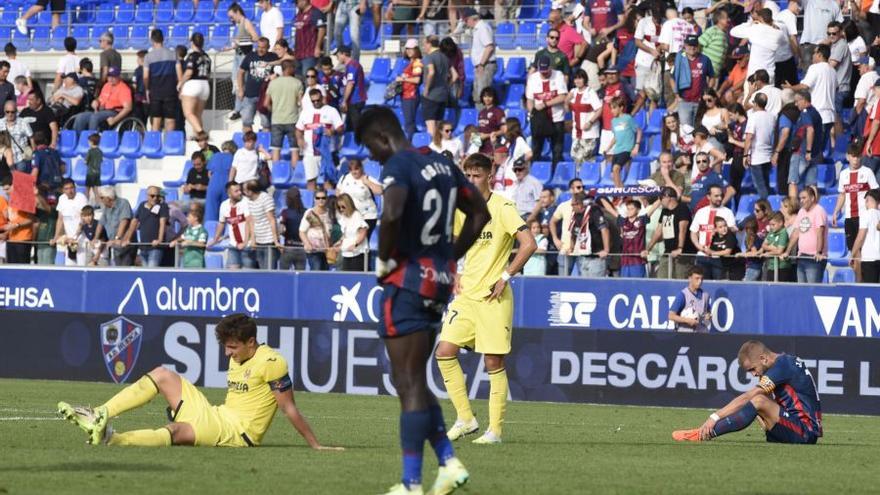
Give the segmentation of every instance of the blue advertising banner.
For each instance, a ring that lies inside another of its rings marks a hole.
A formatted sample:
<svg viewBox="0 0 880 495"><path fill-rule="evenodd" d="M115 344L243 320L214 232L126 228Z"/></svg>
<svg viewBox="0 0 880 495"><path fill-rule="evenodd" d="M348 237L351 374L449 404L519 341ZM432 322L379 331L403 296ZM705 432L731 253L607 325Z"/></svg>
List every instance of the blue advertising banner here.
<svg viewBox="0 0 880 495"><path fill-rule="evenodd" d="M195 316L214 317L241 311L262 318L306 320L372 324L378 322L382 290L371 275L330 272L275 272L103 269L18 268L0 267L0 308L6 309L141 316ZM712 297L712 332L747 335L774 335L863 338L880 337L880 300L878 287L867 285L812 285L708 282L703 285ZM514 327L538 329L668 331L673 328L667 317L670 304L685 286L685 281L519 277L512 280L515 302Z"/></svg>

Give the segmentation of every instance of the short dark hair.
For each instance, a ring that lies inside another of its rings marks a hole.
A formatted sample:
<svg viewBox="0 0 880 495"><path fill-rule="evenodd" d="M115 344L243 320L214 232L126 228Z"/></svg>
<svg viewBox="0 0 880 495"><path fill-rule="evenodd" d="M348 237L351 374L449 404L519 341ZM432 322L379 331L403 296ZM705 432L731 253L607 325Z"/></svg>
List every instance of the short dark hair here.
<svg viewBox="0 0 880 495"><path fill-rule="evenodd" d="M49 145L49 140L44 131L36 131L33 135L34 144L38 146L43 145Z"/></svg>
<svg viewBox="0 0 880 495"><path fill-rule="evenodd" d="M89 143L93 145L97 145L99 144L101 139L101 135L100 134L96 132L96 133L89 135L88 138Z"/></svg>
<svg viewBox="0 0 880 495"><path fill-rule="evenodd" d="M10 56L15 56L17 53L17 49L15 45L10 42L5 45L4 50L5 54L9 57Z"/></svg>
<svg viewBox="0 0 880 495"><path fill-rule="evenodd" d="M68 36L69 37L65 37L64 42L64 47L66 51L71 52L75 51L77 47L77 42L76 38Z"/></svg>
<svg viewBox="0 0 880 495"><path fill-rule="evenodd" d="M807 102L811 102L811 92L806 89L802 89L795 92L795 96L798 96L802 98Z"/></svg>
<svg viewBox="0 0 880 495"><path fill-rule="evenodd" d="M79 63L79 65L80 69L90 73L94 71L94 67L93 63L90 58L86 57L87 58L82 58Z"/></svg>
<svg viewBox="0 0 880 495"><path fill-rule="evenodd" d="M770 80L769 73L764 69L758 69L753 75L755 81L759 81L764 83L768 85Z"/></svg>
<svg viewBox="0 0 880 495"><path fill-rule="evenodd" d="M94 208L90 205L86 205L82 207L81 211L81 215L94 215Z"/></svg>
<svg viewBox="0 0 880 495"><path fill-rule="evenodd" d="M570 179L568 183L568 188L570 189L575 182L579 182L583 183L583 181L582 179L578 177L573 177L575 178Z"/></svg>
<svg viewBox="0 0 880 495"><path fill-rule="evenodd" d="M66 178L62 180L62 187L63 187L69 184L74 186L75 188L75 183L73 179L69 178Z"/></svg>
<svg viewBox="0 0 880 495"><path fill-rule="evenodd" d="M675 199L678 200L679 198L678 193L675 188L669 187L667 186L662 189L661 194L662 197Z"/></svg>
<svg viewBox="0 0 880 495"><path fill-rule="evenodd" d="M257 134L253 131L248 131L243 134L243 139L242 137L243 142L252 141L257 141Z"/></svg>
<svg viewBox="0 0 880 495"><path fill-rule="evenodd" d="M693 265L688 268L687 273L687 278L690 278L691 276L696 274L702 276L704 275L704 270L702 266L697 265Z"/></svg>
<svg viewBox="0 0 880 495"><path fill-rule="evenodd" d="M204 153L201 151L196 151L192 153L190 161L194 161L197 159L199 159L204 162L206 159Z"/></svg>
<svg viewBox="0 0 880 495"><path fill-rule="evenodd" d="M827 61L828 60L830 59L830 46L828 45L817 45L816 48L815 52L821 55L823 59Z"/></svg>
<svg viewBox="0 0 880 495"><path fill-rule="evenodd" d="M768 101L767 95L763 93L757 93L755 96L754 103L755 101L756 106L762 109L765 109L767 105Z"/></svg>
<svg viewBox="0 0 880 495"><path fill-rule="evenodd" d="M319 59L319 65L323 67L324 66L328 66L332 67L333 63L331 58L327 56L324 56Z"/></svg>
<svg viewBox="0 0 880 495"><path fill-rule="evenodd" d="M866 192L866 197L870 197L877 202L880 203L880 189L875 188L870 190Z"/></svg>
<svg viewBox="0 0 880 495"><path fill-rule="evenodd" d="M713 184L708 187L708 191L711 192L712 190L717 188L722 194L724 190L722 186L716 183L717 184Z"/></svg>
<svg viewBox="0 0 880 495"><path fill-rule="evenodd" d="M11 64L7 61L6 60L2 60L1 62L0 60L0 69L7 68L11 68Z"/></svg>
<svg viewBox="0 0 880 495"><path fill-rule="evenodd" d="M164 35L162 30L160 29L153 29L150 34L150 38L151 42L156 43L163 43L164 41Z"/></svg>
<svg viewBox="0 0 880 495"><path fill-rule="evenodd" d="M313 96L319 96L323 98L323 94L319 89L315 88L314 88L308 91L308 93L310 98Z"/></svg>
<svg viewBox="0 0 880 495"><path fill-rule="evenodd" d="M245 344L252 339L256 339L257 327L254 319L244 314L233 314L222 318L215 328L215 335L217 340L221 343L225 343L231 340L235 340Z"/></svg>
<svg viewBox="0 0 880 495"><path fill-rule="evenodd" d="M487 156L481 153L474 153L465 158L461 167L465 170L473 168L479 168L491 172L492 168L492 160Z"/></svg>
<svg viewBox="0 0 880 495"><path fill-rule="evenodd" d="M283 73L288 72L295 72L296 70L296 62L293 60L283 60L281 64L282 71Z"/></svg>
<svg viewBox="0 0 880 495"><path fill-rule="evenodd" d="M202 48L203 50L204 42L204 36L203 34L199 32L194 32L191 37L191 41L195 46L201 50Z"/></svg>
<svg viewBox="0 0 880 495"><path fill-rule="evenodd" d="M853 142L848 145L846 153L848 155L859 157L861 156L862 149L862 145L858 142Z"/></svg>
<svg viewBox="0 0 880 495"><path fill-rule="evenodd" d="M224 188L227 192L231 187L235 186L239 186L239 183L233 180L226 183Z"/></svg>

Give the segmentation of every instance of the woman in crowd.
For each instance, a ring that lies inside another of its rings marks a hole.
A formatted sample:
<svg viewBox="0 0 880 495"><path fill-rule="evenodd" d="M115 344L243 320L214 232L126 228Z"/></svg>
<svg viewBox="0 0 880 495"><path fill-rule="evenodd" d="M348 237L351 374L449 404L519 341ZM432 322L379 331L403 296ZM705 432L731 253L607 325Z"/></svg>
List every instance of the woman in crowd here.
<svg viewBox="0 0 880 495"><path fill-rule="evenodd" d="M674 156L685 154L691 154L693 149L693 129L689 127L682 128L677 113L667 113L663 121L663 126L661 132L661 151L673 153Z"/></svg>
<svg viewBox="0 0 880 495"><path fill-rule="evenodd" d="M480 97L483 107L478 116L478 130L480 134L481 141L480 152L491 156L497 142L498 137L503 134L502 127L504 123L505 114L504 110L499 107L498 95L494 87L490 86L485 88L481 91Z"/></svg>
<svg viewBox="0 0 880 495"><path fill-rule="evenodd" d="M784 217L784 224L789 236L791 236L796 226L797 214L798 212L797 199L787 196L782 199L780 210Z"/></svg>
<svg viewBox="0 0 880 495"><path fill-rule="evenodd" d="M358 159L349 159L348 164L348 173L342 176L337 185L337 195L348 195L354 203L355 209L362 215L368 226L368 239L372 234L378 220L378 210L374 195L382 196L383 188L377 178L370 177L365 173L362 161Z"/></svg>
<svg viewBox="0 0 880 495"><path fill-rule="evenodd" d="M460 165L463 155L463 145L461 140L453 138L453 127L451 123L447 121L441 121L436 128L430 144L429 148L438 153L443 154L447 154L454 163Z"/></svg>
<svg viewBox="0 0 880 495"><path fill-rule="evenodd" d="M407 40L404 51L404 56L407 62L402 74L396 78L397 82L401 83L402 88L401 97L401 106L404 117L404 129L409 139L416 133L416 113L420 100L419 91L423 70L422 55L416 39L411 38Z"/></svg>
<svg viewBox="0 0 880 495"><path fill-rule="evenodd" d="M314 271L324 271L329 270L327 255L328 250L331 246L330 236L333 223L333 219L328 208L328 193L322 189L317 189L314 196L315 204L305 212L299 226L299 236L306 254L309 270Z"/></svg>
<svg viewBox="0 0 880 495"><path fill-rule="evenodd" d="M299 228L305 213L305 208L302 201L301 194L298 188L292 187L286 191L286 207L281 213L279 221L282 234L284 238L284 248L279 261L279 268L285 272L292 266L299 271L305 270L306 258L299 232Z"/></svg>
<svg viewBox="0 0 880 495"><path fill-rule="evenodd" d="M2 183L6 178L11 176L11 168L14 163L12 148L11 138L8 132L2 131L0 134L0 183Z"/></svg>
<svg viewBox="0 0 880 495"><path fill-rule="evenodd" d="M718 96L714 89L708 88L703 94L697 112L696 121L701 123L708 131L710 136L709 141L716 149L724 149L724 145L727 140L728 125L730 121L730 117L727 109L720 105Z"/></svg>
<svg viewBox="0 0 880 495"><path fill-rule="evenodd" d="M200 134L204 129L202 119L202 115L210 94L210 86L208 81L211 71L211 59L204 51L204 37L201 33L197 32L191 36L191 51L185 58L183 75L178 84L182 109L185 118L192 128L195 135Z"/></svg>
<svg viewBox="0 0 880 495"><path fill-rule="evenodd" d="M584 70L578 69L575 73L573 80L574 86L569 93L566 102L566 109L572 112L572 143L570 151L572 158L579 170L581 165L595 156L597 149L597 142L600 135L599 119L601 119L602 103L597 94L588 84L588 76Z"/></svg>
<svg viewBox="0 0 880 495"><path fill-rule="evenodd" d="M235 32L233 40L232 47L235 51L233 62L233 67L238 68L241 64L244 58L253 51L254 43L260 38L252 22L246 16L244 11L238 3L232 3L227 10L227 14L230 20L235 27ZM230 117L231 121L240 118L240 110L241 100L235 98L235 107ZM238 94L236 71L233 71L232 84L232 95Z"/></svg>
<svg viewBox="0 0 880 495"><path fill-rule="evenodd" d="M342 235L340 240L333 246L340 251L342 258L342 263L341 267L343 271L352 271L365 272L368 268L368 255L369 251L368 234L368 226L363 216L355 207L352 197L347 194L339 194L336 203L337 221L341 228Z"/></svg>

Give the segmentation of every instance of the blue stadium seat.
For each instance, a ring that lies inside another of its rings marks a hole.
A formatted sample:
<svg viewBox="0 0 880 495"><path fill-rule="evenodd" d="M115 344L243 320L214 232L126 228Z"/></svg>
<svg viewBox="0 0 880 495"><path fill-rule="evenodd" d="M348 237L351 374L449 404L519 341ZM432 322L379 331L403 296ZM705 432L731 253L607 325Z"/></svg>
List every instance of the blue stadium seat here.
<svg viewBox="0 0 880 495"><path fill-rule="evenodd" d="M185 135L184 131L172 131L166 133L162 147L162 155L167 156L183 156L185 152ZM268 149L268 144L264 147Z"/></svg>
<svg viewBox="0 0 880 495"><path fill-rule="evenodd" d="M33 47L35 51L47 51L51 48L50 44L51 34L51 29L47 26L38 26L33 29Z"/></svg>
<svg viewBox="0 0 880 495"><path fill-rule="evenodd" d="M192 25L186 24L178 24L170 27L170 33L166 33L167 41L168 46L187 45L189 38L189 32Z"/></svg>
<svg viewBox="0 0 880 495"><path fill-rule="evenodd" d="M634 119L637 126L644 131L647 126L647 112L643 109L633 115L633 119Z"/></svg>
<svg viewBox="0 0 880 495"><path fill-rule="evenodd" d="M473 82L474 78L474 66L472 61L469 57L465 57L465 82Z"/></svg>
<svg viewBox="0 0 880 495"><path fill-rule="evenodd" d="M586 187L593 187L598 185L601 180L601 161L594 161L592 162L586 162L581 164L580 170L578 176L582 181Z"/></svg>
<svg viewBox="0 0 880 495"><path fill-rule="evenodd" d="M386 105L385 94L387 84L383 83L375 82L370 84L367 93L367 105Z"/></svg>
<svg viewBox="0 0 880 495"><path fill-rule="evenodd" d="M570 200L572 196L570 192L566 190L566 191L563 192L557 197L556 204L559 205L565 202Z"/></svg>
<svg viewBox="0 0 880 495"><path fill-rule="evenodd" d="M114 177L114 181L116 184L123 183L137 183L137 166L136 159L132 158L123 158L118 160L116 172Z"/></svg>
<svg viewBox="0 0 880 495"><path fill-rule="evenodd" d="M367 156L367 153L364 147L356 143L354 132L346 132L343 136L342 145L340 149L340 155L347 158L363 158Z"/></svg>
<svg viewBox="0 0 880 495"><path fill-rule="evenodd" d="M368 77L370 82L386 83L386 84L390 82L390 78L391 64L390 59L383 57L375 58Z"/></svg>
<svg viewBox="0 0 880 495"><path fill-rule="evenodd" d="M314 206L314 192L307 189L300 189L300 194L303 204L306 208L310 208Z"/></svg>
<svg viewBox="0 0 880 495"><path fill-rule="evenodd" d="M650 161L657 160L662 152L662 139L658 136L653 136L650 140L648 151L648 157Z"/></svg>
<svg viewBox="0 0 880 495"><path fill-rule="evenodd" d="M113 130L101 132L101 139L99 144L99 148L107 159L109 158L113 159L119 157L118 147L119 149L119 133Z"/></svg>
<svg viewBox="0 0 880 495"><path fill-rule="evenodd" d="M51 50L60 51L64 51L64 39L67 35L68 31L68 26L58 26L53 30L51 31L51 35L49 43ZM6 40L2 38L2 33L0 33L0 39L3 39L4 42Z"/></svg>
<svg viewBox="0 0 880 495"><path fill-rule="evenodd" d="M527 126L527 122L526 113L524 109L518 108L512 108L506 107L506 118L515 118L519 120L520 124L524 131Z"/></svg>
<svg viewBox="0 0 880 495"><path fill-rule="evenodd" d="M75 155L80 156L85 156L89 149L90 145L88 140L89 136L95 133L95 131L85 130L80 132L78 142L75 151Z"/></svg>
<svg viewBox="0 0 880 495"><path fill-rule="evenodd" d="M193 25L192 34L201 33L206 40L210 40L211 25L207 24L196 24L198 25Z"/></svg>
<svg viewBox="0 0 880 495"><path fill-rule="evenodd" d="M229 45L231 32L231 26L228 24L217 24L214 28L210 36L210 40L208 44L208 48L218 51Z"/></svg>
<svg viewBox="0 0 880 495"><path fill-rule="evenodd" d="M553 175L548 185L565 189L567 189L569 181L575 176L575 167L573 162L558 162Z"/></svg>
<svg viewBox="0 0 880 495"><path fill-rule="evenodd" d="M114 6L112 3L103 3L98 6L95 19L95 22L99 24L110 24L114 23L115 19Z"/></svg>
<svg viewBox="0 0 880 495"><path fill-rule="evenodd" d="M535 50L539 47L539 43L537 29L537 23L533 21L527 21L518 23L518 30L515 43L523 50ZM521 9L525 9L524 5Z"/></svg>
<svg viewBox="0 0 880 495"><path fill-rule="evenodd" d="M535 162L531 164L530 174L537 179L543 184L547 184L551 180L552 164L551 162Z"/></svg>
<svg viewBox="0 0 880 495"><path fill-rule="evenodd" d="M31 50L30 30L26 35L21 34L18 30L13 30L12 37L12 41L15 45L19 52L23 52Z"/></svg>
<svg viewBox="0 0 880 495"><path fill-rule="evenodd" d="M364 160L364 173L368 176L377 179L381 176L381 167L379 163L375 161L371 160Z"/></svg>
<svg viewBox="0 0 880 495"><path fill-rule="evenodd" d="M140 150L141 146L141 133L134 131L127 131L123 133L121 142L117 151L118 154L127 158L137 158L143 155Z"/></svg>
<svg viewBox="0 0 880 495"><path fill-rule="evenodd" d="M154 18L153 14L154 8L153 4L150 2L143 3L139 3L136 8L135 17L135 23L140 24L151 24Z"/></svg>
<svg viewBox="0 0 880 495"><path fill-rule="evenodd" d="M462 87L462 93L458 101L461 108L473 108L474 104L472 96L473 85L470 82Z"/></svg>
<svg viewBox="0 0 880 495"><path fill-rule="evenodd" d="M780 211L782 201L784 197L783 195L770 195L767 199L770 204L773 211Z"/></svg>
<svg viewBox="0 0 880 495"><path fill-rule="evenodd" d="M841 267L836 270L832 279L832 283L839 284L850 284L856 282L855 275L854 271L848 267Z"/></svg>
<svg viewBox="0 0 880 495"><path fill-rule="evenodd" d="M204 23L214 23L214 12L212 3L206 2L200 2L198 7L195 12L192 20L195 22ZM293 17L283 17L286 19L293 19ZM179 4L178 9L181 8Z"/></svg>
<svg viewBox="0 0 880 495"><path fill-rule="evenodd" d="M163 186L166 188L174 188L183 186L186 182L187 177L190 169L192 169L192 162L189 160L187 160L184 165L183 169L179 178L173 180L163 181Z"/></svg>
<svg viewBox="0 0 880 495"><path fill-rule="evenodd" d="M506 110L515 109L520 109L524 108L523 99L525 92L525 84L520 84L512 83L508 88L506 96L504 100L503 106Z"/></svg>
<svg viewBox="0 0 880 495"><path fill-rule="evenodd" d="M525 57L513 57L508 59L506 68L503 77L504 81L508 83L525 83L527 75L527 66L528 64Z"/></svg>
<svg viewBox="0 0 880 495"><path fill-rule="evenodd" d="M625 179L624 184L628 186L633 186L638 185L639 181L647 179L650 175L650 163L642 161L634 161L631 165L628 173Z"/></svg>
<svg viewBox="0 0 880 495"><path fill-rule="evenodd" d="M458 125L454 131L457 136L463 133L466 126L469 125L476 125L477 123L479 112L478 110L471 108L461 109L461 114L459 120Z"/></svg>
<svg viewBox="0 0 880 495"><path fill-rule="evenodd" d="M76 185L80 186L84 186L87 172L87 168L86 164L84 160L80 158L75 160L71 177L74 181Z"/></svg>
<svg viewBox="0 0 880 495"><path fill-rule="evenodd" d="M114 184L115 172L115 165L114 160L109 158L105 158L102 162L101 169L101 180L102 184Z"/></svg>
<svg viewBox="0 0 880 495"><path fill-rule="evenodd" d="M47 10L43 10L37 14L38 15L29 22L36 27L43 27L51 25L51 13Z"/></svg>
<svg viewBox="0 0 880 495"><path fill-rule="evenodd" d="M161 28L162 25L171 24L174 20L174 2L164 0L159 2L156 8L154 20L156 25Z"/></svg>
<svg viewBox="0 0 880 495"><path fill-rule="evenodd" d="M61 130L59 134L58 151L63 158L69 158L75 156L75 152L77 144L77 133L73 130Z"/></svg>
<svg viewBox="0 0 880 495"><path fill-rule="evenodd" d="M115 22L117 26L127 26L135 22L135 8L133 4L123 2L118 5L118 9L115 18Z"/></svg>
<svg viewBox="0 0 880 495"><path fill-rule="evenodd" d="M756 194L744 194L740 196L737 207L735 217L737 223L739 223L749 216L753 214L754 206L759 198Z"/></svg>
<svg viewBox="0 0 880 495"><path fill-rule="evenodd" d="M280 161L274 162L272 168L272 184L276 186L276 188L289 188L292 184L292 172L289 160L281 160Z"/></svg>
<svg viewBox="0 0 880 495"><path fill-rule="evenodd" d="M301 188L306 188L306 182L304 166L300 161L297 165L293 171L291 182L293 186Z"/></svg>
<svg viewBox="0 0 880 495"><path fill-rule="evenodd" d="M409 62L405 57L399 57L395 59L390 75L390 80L394 80L394 79L402 74L404 70L407 66Z"/></svg>
<svg viewBox="0 0 880 495"><path fill-rule="evenodd" d="M149 37L150 33L150 25L134 25L131 29L128 44L129 48L136 50L148 49L150 45Z"/></svg>
<svg viewBox="0 0 880 495"><path fill-rule="evenodd" d="M231 1L223 0L219 4L215 10L214 15L214 22L218 23L229 23L228 14L227 16L228 9L232 2Z"/></svg>
<svg viewBox="0 0 880 495"><path fill-rule="evenodd" d="M833 164L822 163L817 166L818 180L818 186L821 192L829 193L834 192L837 182L837 178L835 174L836 170Z"/></svg>
<svg viewBox="0 0 880 495"><path fill-rule="evenodd" d="M418 132L412 137L412 142L415 147L422 147L427 146L431 143L432 139L431 135L425 132Z"/></svg>
<svg viewBox="0 0 880 495"><path fill-rule="evenodd" d="M162 148L162 132L158 131L148 131L144 133L143 141L140 149L142 156L155 159L163 157Z"/></svg>
<svg viewBox="0 0 880 495"><path fill-rule="evenodd" d="M505 50L512 50L516 48L516 24L509 22L504 22L497 24L495 34L495 41L498 48Z"/></svg>
<svg viewBox="0 0 880 495"><path fill-rule="evenodd" d="M828 217L828 224L831 225L833 212L836 205L837 195L833 194L834 195L827 195L820 197L819 203L823 208L825 210ZM843 212L841 211L838 215L837 219L839 225L843 222Z"/></svg>
<svg viewBox="0 0 880 495"><path fill-rule="evenodd" d="M184 23L192 21L195 15L195 9L191 0L182 0L177 3L176 8L174 12L174 21ZM200 8L202 5L200 2Z"/></svg>
<svg viewBox="0 0 880 495"><path fill-rule="evenodd" d="M178 189L174 188L167 188L163 190L165 195L165 202L179 201L179 193Z"/></svg>
<svg viewBox="0 0 880 495"><path fill-rule="evenodd" d="M224 269L224 254L221 252L205 252L205 268L209 270L220 270ZM209 231L209 237L213 236L214 232Z"/></svg>
<svg viewBox="0 0 880 495"><path fill-rule="evenodd" d="M611 162L604 162L604 172L602 175L598 185L605 187L612 187L614 186L612 170L613 168ZM621 171L621 176L625 179L627 171L629 170L625 169Z"/></svg>
<svg viewBox="0 0 880 495"><path fill-rule="evenodd" d="M657 108L649 114L647 126L644 130L647 136L652 136L659 135L662 130L663 120L666 113L665 109Z"/></svg>
<svg viewBox="0 0 880 495"><path fill-rule="evenodd" d="M497 69L493 80L493 84L499 85L504 83L505 65L505 61L501 57L497 57L496 60L497 65Z"/></svg>
<svg viewBox="0 0 880 495"><path fill-rule="evenodd" d="M848 261L847 257L848 253L845 237L845 233L841 230L831 230L828 235L828 258L830 263L834 266L848 266Z"/></svg>

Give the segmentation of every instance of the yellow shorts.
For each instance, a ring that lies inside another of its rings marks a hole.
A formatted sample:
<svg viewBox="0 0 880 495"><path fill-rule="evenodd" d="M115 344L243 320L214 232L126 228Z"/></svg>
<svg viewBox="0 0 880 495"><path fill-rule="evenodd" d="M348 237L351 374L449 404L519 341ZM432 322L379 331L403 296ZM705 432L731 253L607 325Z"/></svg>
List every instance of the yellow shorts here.
<svg viewBox="0 0 880 495"><path fill-rule="evenodd" d="M473 300L460 296L456 297L447 309L439 339L484 354L507 355L511 349L511 336L513 316L513 295L509 285L499 300L490 302Z"/></svg>
<svg viewBox="0 0 880 495"><path fill-rule="evenodd" d="M250 441L243 432L244 430L237 418L223 406L213 406L201 392L185 378L181 377L182 386L181 401L177 411L172 413L174 423L187 423L193 428L195 436L195 445L200 446L241 447L251 446Z"/></svg>

